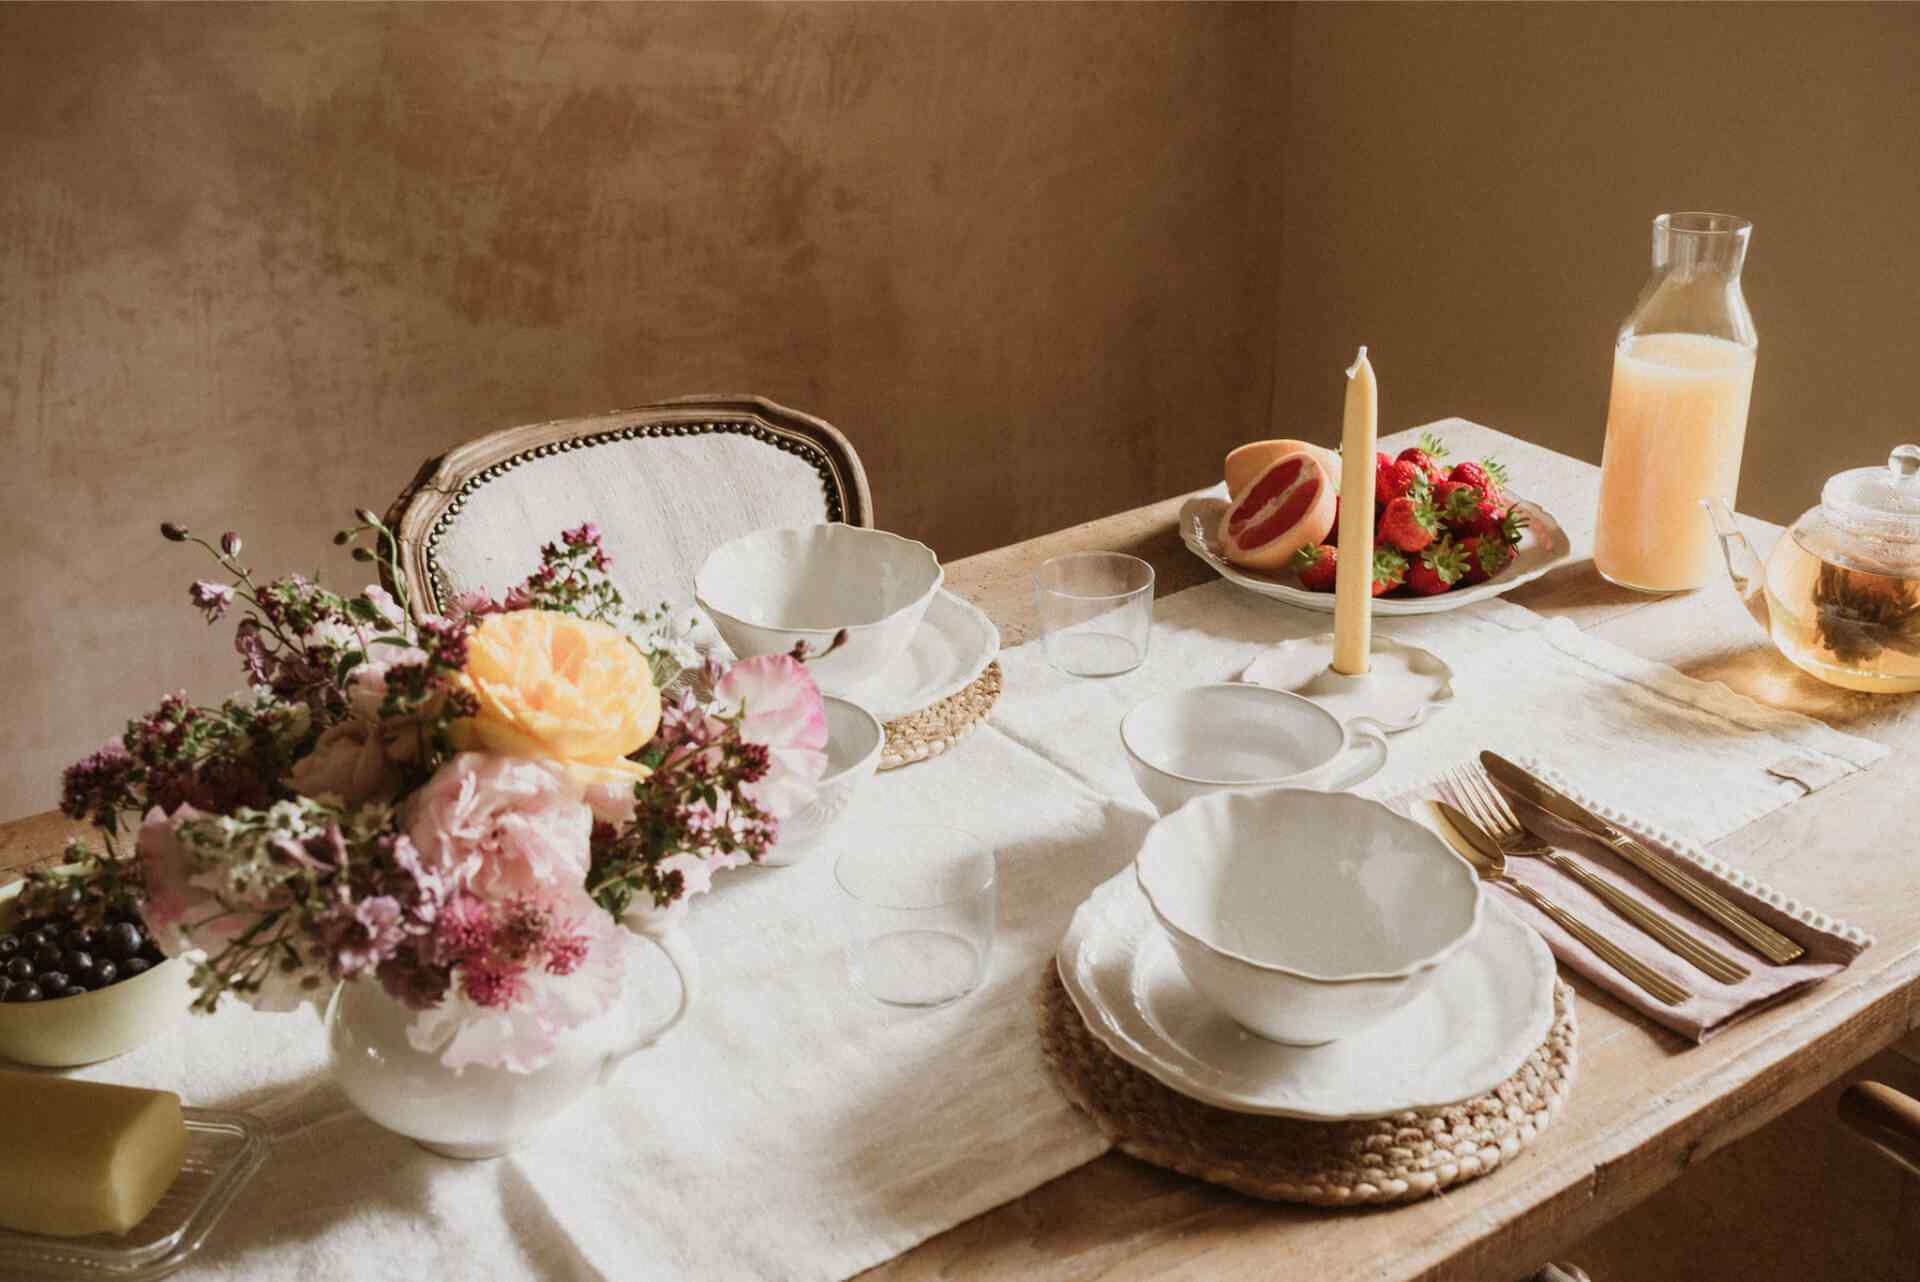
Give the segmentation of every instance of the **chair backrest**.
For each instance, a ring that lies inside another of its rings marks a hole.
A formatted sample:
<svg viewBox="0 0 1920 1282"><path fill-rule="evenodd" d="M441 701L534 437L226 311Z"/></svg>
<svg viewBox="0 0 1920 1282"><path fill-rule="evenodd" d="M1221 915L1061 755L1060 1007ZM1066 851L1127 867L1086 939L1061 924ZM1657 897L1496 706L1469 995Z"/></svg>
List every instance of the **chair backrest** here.
<svg viewBox="0 0 1920 1282"><path fill-rule="evenodd" d="M613 565L611 576L634 606L691 603L693 575L714 546L760 528L838 521L870 527L873 521L867 478L852 445L830 424L756 396L690 398L588 417L504 429L474 440L424 464L384 518L400 543L399 561L417 612L441 612L457 594L476 589L498 595L536 569L539 546L583 521L597 522Z"/></svg>

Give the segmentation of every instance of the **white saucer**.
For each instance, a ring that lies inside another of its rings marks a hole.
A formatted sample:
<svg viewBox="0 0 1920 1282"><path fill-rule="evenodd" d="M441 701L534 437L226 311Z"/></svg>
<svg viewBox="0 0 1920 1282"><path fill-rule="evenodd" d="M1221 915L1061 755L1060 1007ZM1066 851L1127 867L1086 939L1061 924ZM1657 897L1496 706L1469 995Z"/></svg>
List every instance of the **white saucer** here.
<svg viewBox="0 0 1920 1282"><path fill-rule="evenodd" d="M872 679L850 690L848 697L884 722L919 712L965 688L979 677L1000 651L1000 638L996 625L974 605L944 589L936 594L906 651Z"/></svg>
<svg viewBox="0 0 1920 1282"><path fill-rule="evenodd" d="M1485 1094L1514 1073L1544 1040L1553 1019L1554 961L1543 941L1494 899L1482 903L1482 924L1473 941L1438 969L1426 989L1386 1020L1348 1038L1313 1048L1288 1047L1252 1035L1204 1001L1189 984L1136 885L1131 866L1096 889L1078 909L1056 955L1063 985L1091 1032L1119 1057L1188 1097L1232 1111L1326 1121L1376 1118L1411 1109L1444 1106Z"/></svg>
<svg viewBox="0 0 1920 1282"><path fill-rule="evenodd" d="M1433 652L1376 633L1372 634L1370 671L1362 676L1347 676L1330 670L1334 638L1331 633L1279 643L1263 651L1243 672L1242 681L1300 695L1318 704L1344 723L1361 716L1378 721L1388 733L1411 729L1454 700L1450 667Z"/></svg>
<svg viewBox="0 0 1920 1282"><path fill-rule="evenodd" d="M1530 520L1511 564L1501 573L1482 583L1427 597L1375 598L1372 604L1376 616L1421 615L1450 611L1498 595L1540 576L1571 557L1571 544L1560 524L1542 507L1517 498L1513 505ZM1184 543L1225 578L1246 589L1314 612L1333 613L1335 596L1330 592L1312 592L1300 586L1290 571L1274 574L1240 567L1227 560L1218 541L1217 529L1229 503L1224 484L1188 500L1181 509L1179 524Z"/></svg>

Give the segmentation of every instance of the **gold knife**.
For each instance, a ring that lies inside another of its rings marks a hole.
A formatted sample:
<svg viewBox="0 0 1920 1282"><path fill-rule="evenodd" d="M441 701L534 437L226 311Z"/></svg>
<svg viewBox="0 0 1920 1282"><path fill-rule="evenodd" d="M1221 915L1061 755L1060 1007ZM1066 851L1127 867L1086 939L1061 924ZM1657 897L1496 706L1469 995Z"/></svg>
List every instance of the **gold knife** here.
<svg viewBox="0 0 1920 1282"><path fill-rule="evenodd" d="M1482 751L1480 761L1492 777L1524 799L1596 837L1637 868L1717 922L1775 964L1786 964L1804 955L1804 948L1757 918L1712 887L1696 879L1688 865L1648 847L1520 767L1491 751Z"/></svg>

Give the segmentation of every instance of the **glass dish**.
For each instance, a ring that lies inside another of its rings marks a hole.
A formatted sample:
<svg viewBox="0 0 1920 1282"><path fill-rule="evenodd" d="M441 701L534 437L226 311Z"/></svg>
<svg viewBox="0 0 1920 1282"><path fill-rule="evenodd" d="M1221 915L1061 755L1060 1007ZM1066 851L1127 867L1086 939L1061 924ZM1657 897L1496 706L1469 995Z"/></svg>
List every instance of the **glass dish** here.
<svg viewBox="0 0 1920 1282"><path fill-rule="evenodd" d="M12 1282L71 1282L82 1279L113 1279L136 1282L164 1277L183 1266L197 1250L243 1186L265 1160L271 1143L261 1123L249 1114L233 1111L183 1108L188 1144L181 1172L148 1216L126 1234L100 1234L71 1238L59 1238L0 1229L0 1277Z"/></svg>

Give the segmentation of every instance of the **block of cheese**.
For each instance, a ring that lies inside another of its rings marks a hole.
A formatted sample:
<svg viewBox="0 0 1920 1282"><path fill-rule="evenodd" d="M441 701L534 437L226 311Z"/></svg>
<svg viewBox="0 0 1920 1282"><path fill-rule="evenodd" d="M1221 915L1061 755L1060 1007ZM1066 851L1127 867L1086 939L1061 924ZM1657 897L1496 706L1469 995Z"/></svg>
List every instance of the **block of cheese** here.
<svg viewBox="0 0 1920 1282"><path fill-rule="evenodd" d="M145 1218L179 1174L188 1142L179 1097L171 1093L35 1074L0 1072L0 1226L20 1231L66 1237L106 1231L125 1232Z"/></svg>

